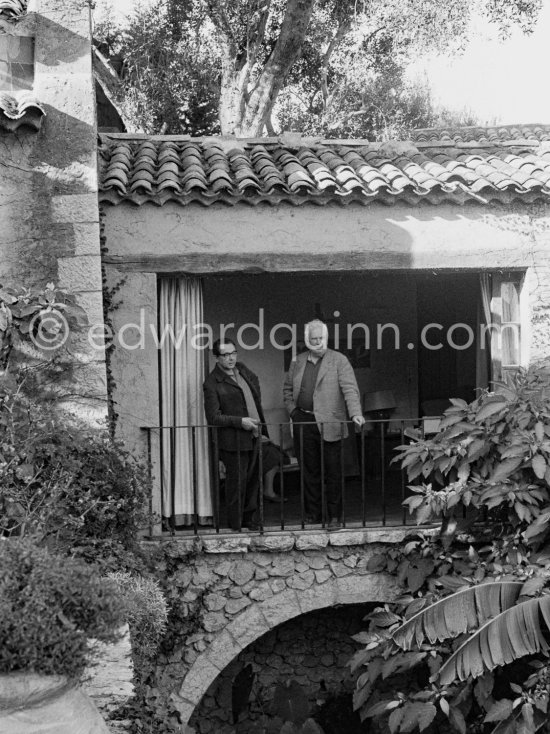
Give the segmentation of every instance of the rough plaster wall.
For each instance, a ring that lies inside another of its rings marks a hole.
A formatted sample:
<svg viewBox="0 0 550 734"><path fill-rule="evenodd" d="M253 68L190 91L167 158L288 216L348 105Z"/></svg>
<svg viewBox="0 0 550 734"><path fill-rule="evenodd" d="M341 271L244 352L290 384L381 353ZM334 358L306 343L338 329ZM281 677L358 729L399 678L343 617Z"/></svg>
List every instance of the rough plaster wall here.
<svg viewBox="0 0 550 734"><path fill-rule="evenodd" d="M97 197L95 99L92 79L90 9L87 0L30 0L28 15L18 23L9 26L9 33L35 37L35 70L34 91L46 112L41 131L37 133L21 128L15 133L0 131L0 283L42 287L51 280L77 295L92 324L102 322L102 295L99 238L99 210ZM73 353L66 356L67 361L79 367L73 374L72 392L93 398L90 415L101 418L106 412L106 386L103 349L91 349L85 337L73 344Z"/></svg>
<svg viewBox="0 0 550 734"><path fill-rule="evenodd" d="M330 255L333 269L349 269L350 256L366 255L363 269L428 268L485 268L494 266L523 267L532 263L532 245L529 228L511 226L507 218L509 207L474 205L419 205L415 207L398 204L390 207L374 203L369 206L259 206L255 207L214 205L207 207L196 205L180 206L169 202L162 207L147 205L139 207L123 204L106 207L106 230L111 256L120 256L138 267L141 256L154 256L159 262L164 255L173 271L177 255L194 253L207 256L197 263L197 272L215 272L218 256L224 254L273 254L273 268L279 270L292 270L294 266L285 264L285 256L305 254L302 270L318 270L314 256L321 254ZM536 216L549 217L549 211L541 209ZM528 218L529 209L518 207ZM257 271L262 270L262 263L257 260Z"/></svg>
<svg viewBox="0 0 550 734"><path fill-rule="evenodd" d="M154 273L122 273L113 268L106 268L106 287L110 290L120 287L120 291L114 295L108 314L113 334L114 348L110 357L110 364L113 381L113 393L114 409L118 416L117 427L120 438L125 441L130 449L142 450L144 437L139 430L141 426L159 426L158 377L158 351L155 346L149 326L157 324L157 279Z"/></svg>

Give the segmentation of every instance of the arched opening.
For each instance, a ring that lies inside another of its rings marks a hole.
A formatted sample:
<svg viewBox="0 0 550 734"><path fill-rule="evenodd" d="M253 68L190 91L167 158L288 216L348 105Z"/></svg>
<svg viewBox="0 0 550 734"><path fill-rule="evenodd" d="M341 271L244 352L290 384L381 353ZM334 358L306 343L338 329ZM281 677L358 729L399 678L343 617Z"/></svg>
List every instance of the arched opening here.
<svg viewBox="0 0 550 734"><path fill-rule="evenodd" d="M363 731L359 718L352 710L352 696L354 681L349 665L354 652L362 646L352 637L365 628L363 618L377 603L369 603L341 605L319 609L293 618L268 631L241 651L212 682L190 719L190 726L199 734L262 734L266 732L280 732L288 714L312 717L321 725L324 734L358 734Z"/></svg>

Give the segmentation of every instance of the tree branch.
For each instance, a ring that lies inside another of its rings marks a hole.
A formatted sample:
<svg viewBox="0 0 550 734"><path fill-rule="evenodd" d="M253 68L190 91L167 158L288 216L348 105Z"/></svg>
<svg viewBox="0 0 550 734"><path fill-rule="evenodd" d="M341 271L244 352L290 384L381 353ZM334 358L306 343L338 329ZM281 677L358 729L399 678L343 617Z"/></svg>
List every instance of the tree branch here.
<svg viewBox="0 0 550 734"><path fill-rule="evenodd" d="M270 10L271 0L258 0L260 5L264 4L263 8L259 7L260 16L259 21L256 26L252 35L249 24L247 22L247 53L250 66L253 67L257 59L259 50L264 41L266 28ZM256 37L252 42L251 37Z"/></svg>
<svg viewBox="0 0 550 734"><path fill-rule="evenodd" d="M286 10L281 26L279 36L271 54L251 91L244 121L240 132L245 134L260 135L271 112L272 107L292 65L299 58L302 46L312 13L314 0L287 0Z"/></svg>
<svg viewBox="0 0 550 734"><path fill-rule="evenodd" d="M331 56L338 45L351 28L351 20L347 20L340 23L334 35L330 41L326 50L321 60L320 73L320 83L324 104L329 96L327 80L328 74L328 68Z"/></svg>

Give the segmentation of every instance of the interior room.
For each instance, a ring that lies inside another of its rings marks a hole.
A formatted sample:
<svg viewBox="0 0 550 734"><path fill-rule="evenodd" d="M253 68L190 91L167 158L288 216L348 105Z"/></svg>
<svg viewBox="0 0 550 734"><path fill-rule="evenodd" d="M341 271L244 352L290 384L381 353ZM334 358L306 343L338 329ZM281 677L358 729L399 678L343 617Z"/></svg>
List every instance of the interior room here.
<svg viewBox="0 0 550 734"><path fill-rule="evenodd" d="M447 338L448 329L454 324L466 324L476 334L479 297L479 277L477 273L375 272L338 272L334 273L250 274L243 273L203 277L205 322L211 326L215 338L223 331L238 344L239 358L260 377L263 405L267 411L283 408L282 386L291 351L284 346L295 336L298 351L303 345L303 325L317 316L328 323L330 344L347 354L353 366L362 396L379 391L392 391L395 404L390 416L394 422L427 413L422 404L458 396L473 399L476 380L476 338L467 346L469 331L461 325L452 332L450 345ZM427 330L422 344L422 331L428 324L437 324Z"/></svg>

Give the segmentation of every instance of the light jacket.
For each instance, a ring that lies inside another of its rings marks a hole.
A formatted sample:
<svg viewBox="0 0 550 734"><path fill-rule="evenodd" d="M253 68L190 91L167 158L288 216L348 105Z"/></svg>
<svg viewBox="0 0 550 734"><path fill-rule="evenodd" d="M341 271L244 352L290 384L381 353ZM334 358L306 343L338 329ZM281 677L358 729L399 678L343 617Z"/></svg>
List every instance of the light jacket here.
<svg viewBox="0 0 550 734"><path fill-rule="evenodd" d="M354 372L348 359L339 352L328 349L322 359L313 396L313 411L315 420L326 441L336 441L346 437L348 433L347 425L343 422L357 415L362 415L360 395ZM303 352L293 361L286 376L283 389L284 403L290 417L297 407L296 403L299 395L303 375L309 352Z"/></svg>

